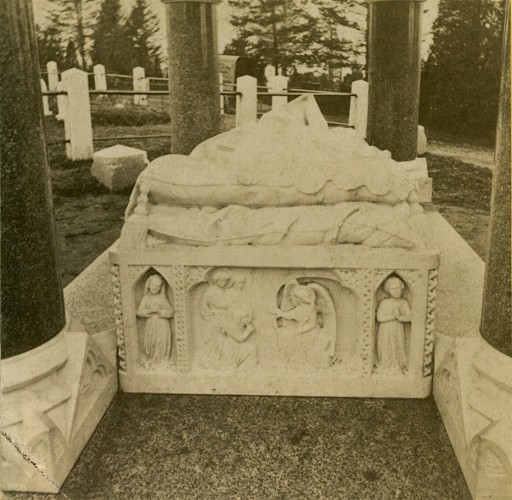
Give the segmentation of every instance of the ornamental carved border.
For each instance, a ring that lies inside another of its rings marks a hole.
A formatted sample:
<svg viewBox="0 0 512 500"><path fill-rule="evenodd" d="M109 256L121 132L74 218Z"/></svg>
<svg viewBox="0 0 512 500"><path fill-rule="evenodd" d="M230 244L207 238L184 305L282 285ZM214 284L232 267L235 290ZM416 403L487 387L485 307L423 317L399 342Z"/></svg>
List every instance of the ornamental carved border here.
<svg viewBox="0 0 512 500"><path fill-rule="evenodd" d="M122 308L122 302L121 285L119 265L112 265L111 267L114 301L114 307L117 343L118 351L118 356L119 370L125 372L127 371L125 335Z"/></svg>
<svg viewBox="0 0 512 500"><path fill-rule="evenodd" d="M432 376L434 341L434 331L435 309L436 294L438 270L436 269L431 269L428 274L427 295L427 301L425 327L425 335L423 359L423 377Z"/></svg>
<svg viewBox="0 0 512 500"><path fill-rule="evenodd" d="M360 339L360 352L362 375L366 377L371 376L373 368L373 343L374 315L374 273L373 269L366 269L363 271L362 288L363 311L362 318L362 329Z"/></svg>
<svg viewBox="0 0 512 500"><path fill-rule="evenodd" d="M186 277L186 267L182 265L173 266L174 283L175 311L175 329L177 352L177 366L179 372L187 372L189 369L189 354L187 332L186 299L187 294Z"/></svg>

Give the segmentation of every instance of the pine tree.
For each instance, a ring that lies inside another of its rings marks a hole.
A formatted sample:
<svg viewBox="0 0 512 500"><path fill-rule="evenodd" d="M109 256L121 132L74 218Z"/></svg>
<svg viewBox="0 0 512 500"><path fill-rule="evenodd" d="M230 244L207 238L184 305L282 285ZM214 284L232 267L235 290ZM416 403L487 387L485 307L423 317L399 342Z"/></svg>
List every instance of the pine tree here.
<svg viewBox="0 0 512 500"><path fill-rule="evenodd" d="M65 55L63 63L63 70L80 67L80 62L79 64L77 50L73 41L69 41L66 48Z"/></svg>
<svg viewBox="0 0 512 500"><path fill-rule="evenodd" d="M161 60L161 48L155 40L155 36L159 30L157 18L150 10L146 0L136 0L135 4L125 24L125 35L130 42L129 47L126 47L126 57L132 67L140 66L146 69L147 74L160 74L159 68Z"/></svg>
<svg viewBox="0 0 512 500"><path fill-rule="evenodd" d="M358 24L348 19L346 14L354 0L228 0L233 10L231 24L237 29L237 37L225 48L225 53L243 55L255 58L261 63L272 64L276 70L298 64L304 64L334 68L344 66L359 51L359 47L344 40L341 34L341 27L359 29Z"/></svg>
<svg viewBox="0 0 512 500"><path fill-rule="evenodd" d="M93 43L92 54L92 59L95 64L103 64L108 72L115 73L130 74L132 69L129 59L126 55L126 51L130 48L131 42L126 35L122 20L120 0L103 0L101 6L92 38Z"/></svg>
<svg viewBox="0 0 512 500"><path fill-rule="evenodd" d="M441 0L439 6L439 15L433 26L433 42L430 54L424 66L422 80L420 118L426 123L451 132L478 133L494 131L497 115L498 94L499 90L501 33L504 8L502 0Z"/></svg>
<svg viewBox="0 0 512 500"><path fill-rule="evenodd" d="M55 61L58 66L62 66L64 60L64 56L62 48L62 43L60 30L57 26L50 24L44 29L37 25L36 26L36 32L38 49L39 63L41 68L45 71L47 62L51 61Z"/></svg>
<svg viewBox="0 0 512 500"><path fill-rule="evenodd" d="M92 19L94 10L97 4L96 0L50 0L52 8L49 14L49 24L53 26L60 34L61 40L73 42L77 54L76 59L77 67L85 70L88 65L88 43L90 35Z"/></svg>
<svg viewBox="0 0 512 500"><path fill-rule="evenodd" d="M356 22L349 20L347 16L350 5L348 1L338 0L311 0L311 4L315 9L308 17L309 23L308 30L300 35L303 46L309 47L311 53L302 58L301 62L311 65L322 66L330 70L347 66L359 54L361 47L343 37L342 28L349 28L356 30L362 29Z"/></svg>

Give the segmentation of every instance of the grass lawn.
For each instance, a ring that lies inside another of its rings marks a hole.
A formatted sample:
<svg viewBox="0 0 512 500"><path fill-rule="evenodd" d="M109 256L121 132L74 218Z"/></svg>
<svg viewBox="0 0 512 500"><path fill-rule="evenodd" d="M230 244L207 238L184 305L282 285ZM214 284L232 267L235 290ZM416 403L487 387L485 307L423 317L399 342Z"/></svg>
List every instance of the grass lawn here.
<svg viewBox="0 0 512 500"><path fill-rule="evenodd" d="M73 163L66 159L64 145L49 147L56 222L59 241L64 287L118 238L123 222L123 215L130 193L112 194L90 175L91 161ZM433 201L441 213L482 258L486 257L492 174L491 170L470 164L455 158L436 154L427 154L429 174L433 179L434 186ZM104 141L99 139L132 135L158 135L169 134L169 125L165 123L149 124L137 126L122 125L118 126L98 124L93 123L94 146L96 150L120 143L145 150L151 160L168 153L170 149L170 138ZM63 124L50 117L46 121L47 141L52 142L64 139ZM227 130L233 126L233 116L225 116L222 130Z"/></svg>

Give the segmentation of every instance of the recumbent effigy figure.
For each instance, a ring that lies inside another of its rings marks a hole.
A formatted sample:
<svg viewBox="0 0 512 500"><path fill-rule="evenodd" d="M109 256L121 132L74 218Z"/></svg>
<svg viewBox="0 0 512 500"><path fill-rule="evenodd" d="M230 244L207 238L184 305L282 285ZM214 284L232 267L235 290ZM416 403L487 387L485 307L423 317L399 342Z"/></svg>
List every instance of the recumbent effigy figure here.
<svg viewBox="0 0 512 500"><path fill-rule="evenodd" d="M203 142L189 155L167 155L154 160L137 179L128 205L120 241L111 255L115 264L119 263L123 301L132 301L131 276L151 265L164 270L173 289L176 310L175 329L176 366L170 377L156 378L129 365L120 382L130 390L148 387L159 391L222 392L273 394L377 395L424 396L430 391L432 342L425 340L427 285L432 298L439 258L437 250L430 248L421 229L424 219L418 200L418 184L388 153L370 146L350 129L329 129L312 95L301 97L263 116L257 124L237 128ZM393 276L394 271L409 277L410 303L397 290L396 278L389 278L384 288L388 296L375 306L381 295L377 277ZM145 347L148 368L171 356L170 349ZM128 351L138 349L130 321L118 340ZM146 316L147 339L153 338L152 318ZM395 374L392 386L378 381ZM170 330L170 317L158 317ZM161 325L159 338L168 338ZM303 372L311 373L311 378L300 379ZM144 314L141 302L137 314Z"/></svg>

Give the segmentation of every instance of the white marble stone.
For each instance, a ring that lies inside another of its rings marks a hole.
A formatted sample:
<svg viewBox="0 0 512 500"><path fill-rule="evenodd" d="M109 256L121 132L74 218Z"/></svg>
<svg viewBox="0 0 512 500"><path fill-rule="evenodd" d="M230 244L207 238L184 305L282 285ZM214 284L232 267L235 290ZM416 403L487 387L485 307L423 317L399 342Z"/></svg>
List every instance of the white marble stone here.
<svg viewBox="0 0 512 500"><path fill-rule="evenodd" d="M262 246L199 247L163 245L146 252L111 252L119 352L121 389L130 392L150 392L395 397L426 397L430 391L436 278L439 261L436 251L415 252L395 249L368 249L351 245L302 247ZM400 373L377 369L376 338L377 334L376 311L379 304L387 295L383 285L391 275L403 282L403 298L410 304L411 314L401 331L406 362ZM165 346L172 339L168 362L155 368L149 363L151 356L147 348L148 327L141 310L150 276L156 276L165 285L154 294L166 293L164 302L171 305L172 314L163 313L169 306L155 306L155 314L164 325L160 331ZM316 298L309 300L304 308L293 311L294 298L285 301L291 282L298 288L315 290ZM220 353L215 365L211 360L212 343ZM287 315L295 326L285 325L280 319ZM309 334L301 336L301 325Z"/></svg>
<svg viewBox="0 0 512 500"><path fill-rule="evenodd" d="M35 349L2 361L2 439L0 443L0 487L2 491L24 491L54 493L58 491L117 391L115 348L115 335L112 330L91 336L84 332L74 331L68 324L65 330L48 342Z"/></svg>
<svg viewBox="0 0 512 500"><path fill-rule="evenodd" d="M485 263L438 212L426 212L423 229L432 243L440 249L443 264L439 271L439 282L436 295L436 312L435 371L433 383L433 392L441 417L470 490L474 498L502 500L512 498L510 471L512 460L510 421L512 413L512 360L489 346L481 339L479 331Z"/></svg>
<svg viewBox="0 0 512 500"><path fill-rule="evenodd" d="M93 155L93 141L91 115L88 81L88 76L86 72L74 68L62 72L62 87L67 93L67 102L64 114L65 136L70 142L66 144L66 151L67 157L73 161L90 160ZM58 113L61 114L60 108Z"/></svg>
<svg viewBox="0 0 512 500"><path fill-rule="evenodd" d="M57 86L59 82L58 70L57 63L54 61L48 61L46 67L47 67L48 79L48 87L50 91L54 91L59 90Z"/></svg>
<svg viewBox="0 0 512 500"><path fill-rule="evenodd" d="M270 93L283 93L287 92L288 88L288 77L281 74L277 75L274 75L272 79L268 82L268 89ZM288 100L287 96L272 96L272 110L277 109L282 106L287 104Z"/></svg>
<svg viewBox="0 0 512 500"><path fill-rule="evenodd" d="M103 91L107 89L107 81L106 77L105 66L101 64L96 64L93 68L94 74L95 90Z"/></svg>
<svg viewBox="0 0 512 500"><path fill-rule="evenodd" d="M93 164L91 168L91 174L101 183L114 192L121 192L133 187L138 177L148 164L147 153L142 150L122 145L116 145L111 147L95 152L93 156Z"/></svg>
<svg viewBox="0 0 512 500"><path fill-rule="evenodd" d="M132 69L133 79L133 91L142 91L149 90L149 82L145 77L145 69L141 67L136 67ZM138 94L133 96L133 101L135 105L147 105L147 95L142 94Z"/></svg>
<svg viewBox="0 0 512 500"><path fill-rule="evenodd" d="M189 156L171 155L155 160L139 178L130 199L119 244L111 250L121 386L124 391L327 396L425 397L430 393L435 300L440 253L423 236L421 227L426 225L418 199L416 176L421 165L413 165L408 170L390 158L390 153L371 147L352 130L330 130L312 96L304 96L265 115L257 125L246 125L200 144Z"/></svg>
<svg viewBox="0 0 512 500"><path fill-rule="evenodd" d="M256 78L247 75L237 78L236 84L236 90L242 94L236 96L236 126L239 127L253 124L257 122L257 82Z"/></svg>
<svg viewBox="0 0 512 500"><path fill-rule="evenodd" d="M368 104L369 100L368 93L368 82L361 80L357 80L352 83L351 88L351 93L355 95L351 97L349 116L349 125L354 128L358 136L363 139L366 138L367 123L368 117Z"/></svg>
<svg viewBox="0 0 512 500"><path fill-rule="evenodd" d="M434 381L434 396L456 455L473 497L479 499L512 499L512 359L496 350L479 337L467 338L454 338L444 337L437 342L440 346L444 344L442 353L436 347L436 367Z"/></svg>

